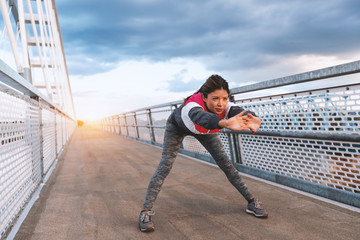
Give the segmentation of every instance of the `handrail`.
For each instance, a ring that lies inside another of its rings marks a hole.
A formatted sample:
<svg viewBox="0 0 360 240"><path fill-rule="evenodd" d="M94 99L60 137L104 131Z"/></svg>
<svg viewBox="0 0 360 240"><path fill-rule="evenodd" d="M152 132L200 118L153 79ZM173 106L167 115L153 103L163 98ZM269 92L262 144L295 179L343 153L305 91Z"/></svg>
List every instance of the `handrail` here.
<svg viewBox="0 0 360 240"><path fill-rule="evenodd" d="M318 80L340 76L342 76L360 72L360 60L335 66L307 72L288 76L274 79L244 86L232 89L231 90L232 95L236 94L245 93L266 89L285 86L294 84L303 83L311 81Z"/></svg>
<svg viewBox="0 0 360 240"><path fill-rule="evenodd" d="M316 140L321 140L342 141L349 142L360 143L360 135L354 134L343 134L343 135L328 133L324 133L302 132L294 132L288 131L284 132L280 131L262 131L260 130L253 134L249 131L233 131L229 130L225 129L227 130L222 130L223 133L240 134L245 135L272 136L277 137L298 138Z"/></svg>
<svg viewBox="0 0 360 240"><path fill-rule="evenodd" d="M311 81L347 75L356 73L360 73L360 60L347 63L312 71L288 76L274 79L244 86L230 89L230 95L233 95L266 89L285 86L294 84L303 83ZM147 107L141 108L131 111L120 113L123 115L135 112L145 111L146 110L178 105L183 103L183 100L179 100L177 101L173 101ZM117 116L116 114L111 116ZM342 84L338 86L343 86Z"/></svg>

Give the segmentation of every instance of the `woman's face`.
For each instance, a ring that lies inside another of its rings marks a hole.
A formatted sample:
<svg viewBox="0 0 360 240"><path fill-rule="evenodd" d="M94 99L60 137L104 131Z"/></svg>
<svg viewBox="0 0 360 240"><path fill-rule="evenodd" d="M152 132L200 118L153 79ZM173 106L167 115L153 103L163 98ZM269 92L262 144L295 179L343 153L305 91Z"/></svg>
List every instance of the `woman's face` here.
<svg viewBox="0 0 360 240"><path fill-rule="evenodd" d="M202 94L202 98L207 107L209 111L216 114L220 114L224 111L228 101L228 94L226 90L222 89L219 89L209 93L206 99Z"/></svg>

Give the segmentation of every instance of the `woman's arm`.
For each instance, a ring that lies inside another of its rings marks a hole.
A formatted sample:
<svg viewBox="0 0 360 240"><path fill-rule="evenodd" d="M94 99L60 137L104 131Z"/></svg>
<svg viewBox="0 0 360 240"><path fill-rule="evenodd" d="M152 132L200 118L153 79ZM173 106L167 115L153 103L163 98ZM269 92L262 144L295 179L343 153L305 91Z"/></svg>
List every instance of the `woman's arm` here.
<svg viewBox="0 0 360 240"><path fill-rule="evenodd" d="M218 127L218 123L221 119L216 114L204 111L201 107L193 107L189 112L189 114L188 115L192 122L193 122L198 125L210 130L217 129Z"/></svg>

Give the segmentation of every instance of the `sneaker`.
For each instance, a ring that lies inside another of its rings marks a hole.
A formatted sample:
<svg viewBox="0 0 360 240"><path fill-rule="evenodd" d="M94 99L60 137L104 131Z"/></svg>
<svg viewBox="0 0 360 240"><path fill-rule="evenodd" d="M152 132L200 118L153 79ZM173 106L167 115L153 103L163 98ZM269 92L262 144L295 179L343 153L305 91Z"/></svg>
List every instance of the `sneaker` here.
<svg viewBox="0 0 360 240"><path fill-rule="evenodd" d="M262 209L260 205L263 204L257 200L259 199L254 199L254 201L253 201L247 205L246 213L252 214L257 217L264 218L266 218L268 216L268 212L264 209Z"/></svg>
<svg viewBox="0 0 360 240"><path fill-rule="evenodd" d="M152 217L155 214L154 211L146 210L142 210L139 217L139 225L140 231L145 232L149 232L154 230L154 226L152 222Z"/></svg>

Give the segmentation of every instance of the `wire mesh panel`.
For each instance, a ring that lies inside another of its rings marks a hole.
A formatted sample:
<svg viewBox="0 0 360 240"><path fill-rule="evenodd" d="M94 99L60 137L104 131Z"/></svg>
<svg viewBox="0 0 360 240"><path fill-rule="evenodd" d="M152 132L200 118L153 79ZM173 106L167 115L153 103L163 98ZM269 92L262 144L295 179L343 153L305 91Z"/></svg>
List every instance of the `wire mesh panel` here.
<svg viewBox="0 0 360 240"><path fill-rule="evenodd" d="M238 101L241 106L248 110L254 111L262 120L262 125L261 130L268 131L319 132L324 132L338 134L360 134L360 84L351 86L289 94L278 96L268 97L248 100Z"/></svg>
<svg viewBox="0 0 360 240"><path fill-rule="evenodd" d="M119 118L121 129L121 134L123 135L127 135L126 120L126 119L124 115L120 115Z"/></svg>
<svg viewBox="0 0 360 240"><path fill-rule="evenodd" d="M150 135L149 128L147 127L140 127L138 128L139 132L140 139L145 139L143 140L151 141L151 137Z"/></svg>
<svg viewBox="0 0 360 240"><path fill-rule="evenodd" d="M37 109L36 103L29 99L22 99L0 91L0 232L2 237L6 231L17 216L35 188L39 183L41 178L40 169L36 169L40 164L40 156L39 113Z"/></svg>
<svg viewBox="0 0 360 240"><path fill-rule="evenodd" d="M62 122L62 118L60 114L56 114L56 124L57 140L56 142L57 146L57 153L61 153L60 152L63 146L63 133L62 128L63 124Z"/></svg>
<svg viewBox="0 0 360 240"><path fill-rule="evenodd" d="M75 129L76 125L75 121L73 121L70 119L65 117L66 122L67 126L67 138L66 141L67 139L66 143L70 138Z"/></svg>
<svg viewBox="0 0 360 240"><path fill-rule="evenodd" d="M68 118L67 119L64 115L65 130L66 136L65 140L65 144L67 143L70 137L70 130L71 126L69 121Z"/></svg>
<svg viewBox="0 0 360 240"><path fill-rule="evenodd" d="M171 113L172 113L171 110L170 106L167 106L165 107L154 109L151 111L152 123L154 126L162 126L162 127L166 125L166 122ZM163 142L165 130L164 128L154 128L155 141L158 143L162 144Z"/></svg>
<svg viewBox="0 0 360 240"><path fill-rule="evenodd" d="M63 115L61 115L62 129L61 127L63 138L63 142L62 146L64 147L67 141L67 130L66 117Z"/></svg>
<svg viewBox="0 0 360 240"><path fill-rule="evenodd" d="M105 130L108 132L110 132L110 123L109 118L105 118L104 120L105 124Z"/></svg>
<svg viewBox="0 0 360 240"><path fill-rule="evenodd" d="M165 131L165 129L161 128L154 128L155 141L158 143L163 144L164 137Z"/></svg>
<svg viewBox="0 0 360 240"><path fill-rule="evenodd" d="M146 111L142 111L140 112L136 112L136 119L137 125L139 125L138 129L139 133L139 138L142 139L149 141L151 141L151 138L149 128L144 126L148 126L148 117Z"/></svg>
<svg viewBox="0 0 360 240"><path fill-rule="evenodd" d="M360 193L360 143L303 139L261 136L240 135L241 148L243 164L260 169L304 180L357 193Z"/></svg>
<svg viewBox="0 0 360 240"><path fill-rule="evenodd" d="M162 108L154 109L151 112L152 121L153 125L161 126L165 126L166 124L166 122L172 112L170 106Z"/></svg>
<svg viewBox="0 0 360 240"><path fill-rule="evenodd" d="M120 117L116 116L114 117L115 131L116 134L120 134L120 131L119 118Z"/></svg>
<svg viewBox="0 0 360 240"><path fill-rule="evenodd" d="M126 118L126 122L128 126L127 128L128 130L128 135L132 137L137 137L137 135L135 127L134 128L135 123L134 118L132 114L127 114L125 118Z"/></svg>
<svg viewBox="0 0 360 240"><path fill-rule="evenodd" d="M113 117L109 117L108 119L109 125L109 132L111 133L115 133L115 123Z"/></svg>
<svg viewBox="0 0 360 240"><path fill-rule="evenodd" d="M359 186L360 182L360 145L349 142L332 141L262 136L239 135L243 164L280 174L360 194ZM360 135L360 85L352 85L345 87L341 87L310 91L263 98L239 101L244 108L254 111L262 120L261 131L273 131L307 133L322 133L338 135Z"/></svg>
<svg viewBox="0 0 360 240"><path fill-rule="evenodd" d="M29 126L26 135L29 136L24 139L30 139L27 141L31 142L32 150L32 159L31 157L32 165L32 178L34 183L40 183L40 182L42 178L42 159L41 138L40 125L41 127L40 116L40 110L39 103L35 101L31 101L31 104L28 105L28 112L26 113L29 117L28 126Z"/></svg>
<svg viewBox="0 0 360 240"><path fill-rule="evenodd" d="M195 137L191 136L186 136L183 142L183 148L186 150L196 153L202 154L207 156L211 156L210 154L201 144ZM224 147L224 149L229 158L230 160L231 158L231 153L230 149L228 136L222 133L218 133L219 136L222 143Z"/></svg>
<svg viewBox="0 0 360 240"><path fill-rule="evenodd" d="M42 109L42 123L43 145L43 163L44 173L48 173L47 172L52 164L55 160L57 155L56 152L56 143L55 139L56 137L55 118L55 114L52 110L48 109Z"/></svg>

